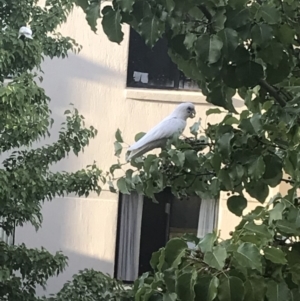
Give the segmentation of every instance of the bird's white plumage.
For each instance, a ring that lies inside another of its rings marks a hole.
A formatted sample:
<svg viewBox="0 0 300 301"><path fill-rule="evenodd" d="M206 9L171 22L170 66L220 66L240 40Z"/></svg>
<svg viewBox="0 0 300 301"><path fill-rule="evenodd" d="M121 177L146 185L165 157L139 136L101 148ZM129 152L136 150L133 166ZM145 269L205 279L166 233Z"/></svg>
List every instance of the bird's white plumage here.
<svg viewBox="0 0 300 301"><path fill-rule="evenodd" d="M19 37L18 35L19 39L21 36L25 36L26 38L33 39L32 34L32 30L29 28L25 26L22 26L19 30Z"/></svg>
<svg viewBox="0 0 300 301"><path fill-rule="evenodd" d="M193 103L182 103L176 107L174 111L148 132L139 140L129 147L130 154L128 160L142 155L150 150L155 149L153 148L163 147L167 140L172 137L176 134L181 134L184 130L186 126L186 122L187 118L193 118L195 114L195 109Z"/></svg>

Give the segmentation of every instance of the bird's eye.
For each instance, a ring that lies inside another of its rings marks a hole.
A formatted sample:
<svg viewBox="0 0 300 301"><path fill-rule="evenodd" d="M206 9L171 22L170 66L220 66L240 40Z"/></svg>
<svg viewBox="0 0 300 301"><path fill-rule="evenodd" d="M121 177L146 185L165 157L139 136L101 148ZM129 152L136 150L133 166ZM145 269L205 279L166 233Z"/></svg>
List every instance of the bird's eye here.
<svg viewBox="0 0 300 301"><path fill-rule="evenodd" d="M188 107L187 110L190 111L193 109L190 107Z"/></svg>

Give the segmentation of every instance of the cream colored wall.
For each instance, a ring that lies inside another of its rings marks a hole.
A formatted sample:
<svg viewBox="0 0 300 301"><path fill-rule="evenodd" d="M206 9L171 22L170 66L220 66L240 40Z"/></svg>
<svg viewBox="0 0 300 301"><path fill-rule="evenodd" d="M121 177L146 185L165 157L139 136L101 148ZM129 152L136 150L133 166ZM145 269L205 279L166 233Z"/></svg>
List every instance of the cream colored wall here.
<svg viewBox="0 0 300 301"><path fill-rule="evenodd" d="M85 117L87 125L92 125L99 130L98 136L93 140L83 154L77 157L72 155L52 168L58 171L63 170L72 171L82 168L96 160L99 166L104 170L108 170L109 166L116 162L113 146L115 129L120 128L126 142L132 143L137 132L146 131L171 112L177 102L190 101L196 103L197 118L201 117L203 124L216 121L212 115L206 118L205 112L209 107L201 93L189 92L126 89L126 76L128 45L128 27L124 28L125 37L123 42L119 45L109 42L98 23L99 30L97 35L91 32L80 9L76 9L69 18L69 22L63 28L62 32L75 38L77 42L83 45L83 49L79 55L71 54L68 59L63 60L57 59L45 61L43 68L45 72L43 85L52 100L51 107L55 121L52 131L52 138L46 142L56 141L60 124L64 119L63 112L73 103ZM114 264L117 214L117 195L104 191L99 197L94 195L87 198L78 198L70 196L65 198L57 198L43 206L43 214L44 218L42 228L36 233L32 227L27 225L16 230L16 243L25 243L31 247L44 247L53 252L61 249L69 258L69 266L63 274L49 282L47 293L53 293L59 290L65 282L81 269L86 268L94 268L113 275ZM239 220L226 210L226 194L220 204L219 227L222 231L222 236L226 237ZM235 104L240 108L242 104L238 99ZM195 121L189 120L187 128Z"/></svg>

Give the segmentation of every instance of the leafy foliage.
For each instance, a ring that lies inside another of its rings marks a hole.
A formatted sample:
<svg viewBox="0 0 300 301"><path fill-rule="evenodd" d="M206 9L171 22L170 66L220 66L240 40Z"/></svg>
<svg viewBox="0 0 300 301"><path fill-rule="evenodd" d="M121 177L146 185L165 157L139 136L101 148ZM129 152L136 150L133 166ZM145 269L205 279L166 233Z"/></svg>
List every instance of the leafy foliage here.
<svg viewBox="0 0 300 301"><path fill-rule="evenodd" d="M72 280L67 282L64 286L60 291L60 292L53 296L48 299L50 301L70 301L74 300L97 301L133 301L132 291L129 285L126 289L121 283L116 280L111 279L111 277L100 272L92 269L86 269L81 271L76 275L74 275Z"/></svg>
<svg viewBox="0 0 300 301"><path fill-rule="evenodd" d="M124 175L116 179L114 174L125 165L119 161L110 168L110 182L111 191L116 191L115 184L119 191L126 194L134 190L151 197L168 187L179 197L195 194L203 198L219 198L221 190L228 195L227 208L242 219L232 234L232 238L222 242L215 234L208 234L191 249L187 245L187 238L173 238L165 247L153 254L152 261L153 272L146 273L137 280L134 287L135 300L269 300L298 300L300 295L299 288L299 204L296 193L300 185L299 161L300 141L299 99L300 33L299 21L300 5L296 0L283 1L277 0L260 1L234 0L201 1L191 0L184 1L176 0L118 0L103 8L103 30L111 41L120 43L123 37L121 24L128 24L144 38L146 43L151 47L162 37L168 41L170 57L186 75L197 82L208 102L225 110L214 108L207 111L207 115L220 114L220 123L199 126L199 122L191 127L191 137L184 139L174 139L157 155L149 154L145 157L134 159ZM278 187L283 181L291 185L287 195L277 195L266 204L270 188ZM249 195L264 205L245 215ZM117 131L115 147L117 156L121 155L124 144L120 131ZM232 99L238 93L244 108L238 111Z"/></svg>
<svg viewBox="0 0 300 301"><path fill-rule="evenodd" d="M3 156L0 172L0 211L1 221L0 225L7 235L14 235L15 226L21 226L25 223L30 223L38 230L42 221L41 208L43 201L49 201L56 197L71 193L81 196L87 196L92 191L100 193L100 182L105 180L101 172L94 163L86 168L73 173L65 172L52 172L49 167L72 153L76 155L83 150L97 133L96 129L92 127L85 127L83 118L76 109L65 111L66 122L62 125L58 139L55 143L36 148L31 147L34 143L48 137L50 128L53 122L48 104L50 100L43 89L39 86L42 72L41 65L43 58L66 57L69 51L79 51L81 47L71 38L61 36L57 31L57 27L66 21L67 17L73 6L72 1L57 1L47 0L44 5L38 5L37 1L5 1L1 2L0 17L0 123L0 152ZM47 279L58 274L63 271L67 263L67 257L57 252L54 256L44 249L30 249L23 245L12 246L0 241L0 300L34 301L39 299L35 293L37 285L46 286ZM25 25L30 26L33 32L33 39L28 39L23 36L18 38L19 28ZM9 75L13 77L8 80Z"/></svg>

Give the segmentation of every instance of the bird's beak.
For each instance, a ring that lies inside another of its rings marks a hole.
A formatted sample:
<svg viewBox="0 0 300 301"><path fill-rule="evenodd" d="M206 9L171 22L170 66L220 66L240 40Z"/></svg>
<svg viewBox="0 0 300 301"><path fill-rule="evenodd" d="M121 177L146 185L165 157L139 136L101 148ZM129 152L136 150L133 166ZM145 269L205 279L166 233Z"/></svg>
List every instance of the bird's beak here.
<svg viewBox="0 0 300 301"><path fill-rule="evenodd" d="M194 109L191 113L191 118L194 118L196 115L196 111Z"/></svg>

